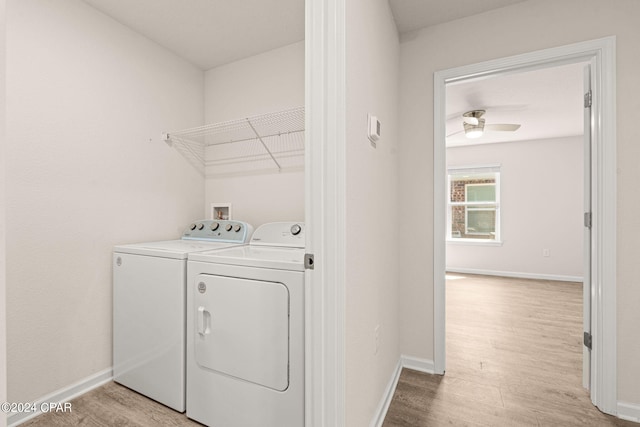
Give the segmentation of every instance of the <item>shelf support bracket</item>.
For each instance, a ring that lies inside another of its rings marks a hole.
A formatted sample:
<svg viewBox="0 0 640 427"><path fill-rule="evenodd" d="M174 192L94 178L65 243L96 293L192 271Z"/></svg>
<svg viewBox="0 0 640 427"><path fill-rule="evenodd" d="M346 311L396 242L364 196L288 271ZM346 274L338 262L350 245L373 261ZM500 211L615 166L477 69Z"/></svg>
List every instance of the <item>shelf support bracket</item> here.
<svg viewBox="0 0 640 427"><path fill-rule="evenodd" d="M278 168L279 171L281 171L281 167L280 165L265 143L260 135L256 130L250 120L247 117L246 121L264 148L267 152Z"/></svg>

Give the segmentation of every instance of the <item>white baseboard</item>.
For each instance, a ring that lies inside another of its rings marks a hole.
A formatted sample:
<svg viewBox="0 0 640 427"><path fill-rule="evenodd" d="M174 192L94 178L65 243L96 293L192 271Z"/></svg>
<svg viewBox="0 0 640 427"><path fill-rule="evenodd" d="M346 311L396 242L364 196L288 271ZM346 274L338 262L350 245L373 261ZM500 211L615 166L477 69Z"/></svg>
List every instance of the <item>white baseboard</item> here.
<svg viewBox="0 0 640 427"><path fill-rule="evenodd" d="M403 368L406 368L431 374L435 374L435 368L433 360L424 359L405 355L401 355L401 363Z"/></svg>
<svg viewBox="0 0 640 427"><path fill-rule="evenodd" d="M370 427L381 427L383 423L390 404L395 392L397 385L402 369L401 358L398 362L381 400L370 424Z"/></svg>
<svg viewBox="0 0 640 427"><path fill-rule="evenodd" d="M532 273L517 272L488 270L479 269L459 268L451 268L447 267L445 271L454 273L467 274L486 275L508 277L532 279L557 281L578 282L583 282L583 276L556 275Z"/></svg>
<svg viewBox="0 0 640 427"><path fill-rule="evenodd" d="M12 413L7 416L7 426L12 427L21 424L33 418L42 413L41 408L43 404L54 403L62 403L67 402L83 394L112 380L112 368L108 368L73 384L58 390L34 401L33 404L36 409L35 412Z"/></svg>
<svg viewBox="0 0 640 427"><path fill-rule="evenodd" d="M640 423L640 405L632 403L624 402L617 402L617 416L622 419L638 423Z"/></svg>
<svg viewBox="0 0 640 427"><path fill-rule="evenodd" d="M371 422L369 427L381 427L383 423L396 390L398 381L403 368L411 369L427 373L434 374L434 362L431 360L423 359L411 356L401 355L390 380L385 390L382 398Z"/></svg>

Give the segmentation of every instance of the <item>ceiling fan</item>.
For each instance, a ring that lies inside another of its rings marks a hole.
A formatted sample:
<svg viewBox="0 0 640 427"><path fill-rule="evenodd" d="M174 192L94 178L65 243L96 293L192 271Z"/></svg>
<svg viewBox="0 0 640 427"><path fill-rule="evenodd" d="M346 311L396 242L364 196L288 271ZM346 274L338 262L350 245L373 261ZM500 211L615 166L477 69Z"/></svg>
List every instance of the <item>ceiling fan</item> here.
<svg viewBox="0 0 640 427"><path fill-rule="evenodd" d="M519 129L522 125L518 124L485 124L485 118L481 117L486 113L486 110L472 110L466 112L462 115L463 121L463 130L447 135L449 137L464 132L467 138L480 138L484 133L484 131L504 131L513 132Z"/></svg>

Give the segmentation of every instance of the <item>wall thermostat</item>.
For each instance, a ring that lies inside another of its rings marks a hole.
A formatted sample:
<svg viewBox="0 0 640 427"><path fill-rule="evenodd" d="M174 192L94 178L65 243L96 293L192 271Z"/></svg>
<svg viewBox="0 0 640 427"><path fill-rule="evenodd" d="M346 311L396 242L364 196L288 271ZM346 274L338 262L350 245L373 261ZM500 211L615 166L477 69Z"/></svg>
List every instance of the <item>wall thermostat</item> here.
<svg viewBox="0 0 640 427"><path fill-rule="evenodd" d="M375 144L379 140L381 133L380 134L381 125L379 121L376 116L369 114L368 117L368 137L371 142Z"/></svg>

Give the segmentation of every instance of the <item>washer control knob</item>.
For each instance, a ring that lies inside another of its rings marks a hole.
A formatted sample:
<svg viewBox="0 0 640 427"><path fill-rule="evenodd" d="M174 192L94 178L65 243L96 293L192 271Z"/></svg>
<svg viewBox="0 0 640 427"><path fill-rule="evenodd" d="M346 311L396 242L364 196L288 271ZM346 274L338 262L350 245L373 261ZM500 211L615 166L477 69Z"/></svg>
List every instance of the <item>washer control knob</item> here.
<svg viewBox="0 0 640 427"><path fill-rule="evenodd" d="M225 226L225 230L227 231L231 231L233 227L232 224L228 224Z"/></svg>
<svg viewBox="0 0 640 427"><path fill-rule="evenodd" d="M290 230L292 234L294 236L299 234L302 230L301 226L299 224L295 224L293 225L292 225Z"/></svg>
<svg viewBox="0 0 640 427"><path fill-rule="evenodd" d="M235 232L239 232L242 228L242 225L240 224L238 224L234 226L234 230Z"/></svg>
<svg viewBox="0 0 640 427"><path fill-rule="evenodd" d="M200 223L199 225L198 223L198 230L203 230L204 228L204 224Z"/></svg>
<svg viewBox="0 0 640 427"><path fill-rule="evenodd" d="M189 227L189 229L193 231L194 230L196 229L197 225L194 223L192 223Z"/></svg>
<svg viewBox="0 0 640 427"><path fill-rule="evenodd" d="M210 227L211 231L215 231L219 228L220 224L217 222L213 222Z"/></svg>

